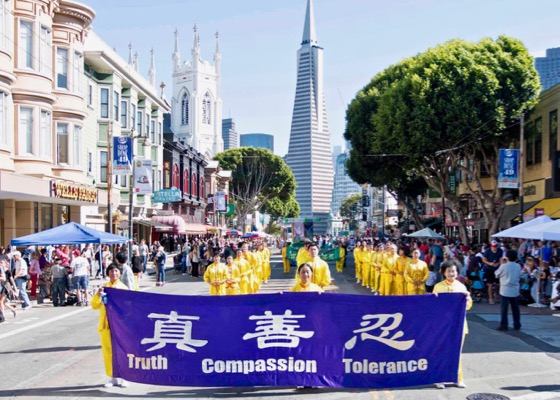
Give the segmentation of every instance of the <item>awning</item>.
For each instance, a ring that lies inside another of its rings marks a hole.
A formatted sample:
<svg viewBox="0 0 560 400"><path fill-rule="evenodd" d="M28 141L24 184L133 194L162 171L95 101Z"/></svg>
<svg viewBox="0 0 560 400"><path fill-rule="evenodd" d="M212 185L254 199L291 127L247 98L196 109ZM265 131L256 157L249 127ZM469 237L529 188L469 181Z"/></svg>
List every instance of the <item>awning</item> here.
<svg viewBox="0 0 560 400"><path fill-rule="evenodd" d="M506 205L505 209L501 218L499 226L502 228L508 227L508 223L513 220L517 220L519 215L519 204L514 204L510 205ZM527 202L523 204L523 212L526 213L528 209L529 209L539 203L539 201L533 201L531 202Z"/></svg>
<svg viewBox="0 0 560 400"><path fill-rule="evenodd" d="M552 218L560 218L560 198L553 198L549 199L545 199L540 201L535 205L528 209L524 214L530 214L535 215L535 209L544 209L544 214Z"/></svg>
<svg viewBox="0 0 560 400"><path fill-rule="evenodd" d="M188 234L196 234L203 235L208 233L208 226L202 224L192 223L185 223L185 230L181 233Z"/></svg>
<svg viewBox="0 0 560 400"><path fill-rule="evenodd" d="M162 216L158 215L156 216L152 216L151 221L157 223L171 227L172 229L170 232L177 234L181 234L185 232L185 227L186 223L182 217L178 215L166 215Z"/></svg>
<svg viewBox="0 0 560 400"><path fill-rule="evenodd" d="M153 228L156 232L161 232L165 233L168 232L173 232L173 227L169 225L150 220L142 219L134 219L133 222L142 225Z"/></svg>

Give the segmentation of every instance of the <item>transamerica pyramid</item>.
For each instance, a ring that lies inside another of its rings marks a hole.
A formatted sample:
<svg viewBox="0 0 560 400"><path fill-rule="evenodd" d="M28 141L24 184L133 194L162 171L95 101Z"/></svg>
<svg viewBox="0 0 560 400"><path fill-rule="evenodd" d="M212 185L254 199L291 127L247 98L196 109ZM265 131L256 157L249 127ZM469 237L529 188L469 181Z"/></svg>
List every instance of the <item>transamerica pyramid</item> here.
<svg viewBox="0 0 560 400"><path fill-rule="evenodd" d="M331 152L330 134L328 129L323 80L323 48L318 46L314 20L312 0L308 0L306 16L301 47L297 53L297 81L288 153L286 157L286 162L293 172L297 183L296 198L300 206L300 217L314 219L314 234L322 234L326 233L334 183L334 177Z"/></svg>

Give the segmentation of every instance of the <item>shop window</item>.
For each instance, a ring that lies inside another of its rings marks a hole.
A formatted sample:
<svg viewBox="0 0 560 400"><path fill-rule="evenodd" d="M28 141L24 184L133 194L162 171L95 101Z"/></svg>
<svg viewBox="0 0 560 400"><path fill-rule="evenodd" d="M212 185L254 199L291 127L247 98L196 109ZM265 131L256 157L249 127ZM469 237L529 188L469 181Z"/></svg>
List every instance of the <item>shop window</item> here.
<svg viewBox="0 0 560 400"><path fill-rule="evenodd" d="M41 230L51 229L53 226L53 205L49 203L42 203L41 206Z"/></svg>

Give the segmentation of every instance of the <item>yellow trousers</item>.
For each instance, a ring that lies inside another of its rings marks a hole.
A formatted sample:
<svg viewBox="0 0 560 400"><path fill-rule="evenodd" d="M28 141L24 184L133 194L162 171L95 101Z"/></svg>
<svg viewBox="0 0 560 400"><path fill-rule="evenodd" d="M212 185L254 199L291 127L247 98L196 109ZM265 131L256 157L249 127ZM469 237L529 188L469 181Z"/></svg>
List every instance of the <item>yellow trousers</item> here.
<svg viewBox="0 0 560 400"><path fill-rule="evenodd" d="M381 273L380 280L380 286L379 291L381 295L392 295L393 293L393 275L389 273Z"/></svg>
<svg viewBox="0 0 560 400"><path fill-rule="evenodd" d="M358 280L362 280L362 263L361 261L357 261L355 264L356 273L356 277Z"/></svg>
<svg viewBox="0 0 560 400"><path fill-rule="evenodd" d="M407 294L410 295L414 295L425 294L426 292L425 285L423 284L419 286L418 287L413 284L409 283L407 283Z"/></svg>
<svg viewBox="0 0 560 400"><path fill-rule="evenodd" d="M344 262L344 258L342 258L336 261L336 268L337 272L342 273L343 271Z"/></svg>
<svg viewBox="0 0 560 400"><path fill-rule="evenodd" d="M376 291L379 291L380 289L380 280L381 274L380 269L376 268L374 268L374 271L372 283L372 289Z"/></svg>
<svg viewBox="0 0 560 400"><path fill-rule="evenodd" d="M395 278L393 289L393 294L396 295L405 295L405 284L404 277L401 275L397 274Z"/></svg>
<svg viewBox="0 0 560 400"><path fill-rule="evenodd" d="M367 287L369 287L370 283L370 279L371 265L370 265L367 263L363 263L362 268L361 275L362 273L362 286Z"/></svg>
<svg viewBox="0 0 560 400"><path fill-rule="evenodd" d="M283 259L284 273L289 273L290 271L290 260L288 259Z"/></svg>
<svg viewBox="0 0 560 400"><path fill-rule="evenodd" d="M109 329L104 329L99 331L100 335L101 345L104 362L105 367L106 375L113 378L112 359L112 352L111 337L111 333Z"/></svg>

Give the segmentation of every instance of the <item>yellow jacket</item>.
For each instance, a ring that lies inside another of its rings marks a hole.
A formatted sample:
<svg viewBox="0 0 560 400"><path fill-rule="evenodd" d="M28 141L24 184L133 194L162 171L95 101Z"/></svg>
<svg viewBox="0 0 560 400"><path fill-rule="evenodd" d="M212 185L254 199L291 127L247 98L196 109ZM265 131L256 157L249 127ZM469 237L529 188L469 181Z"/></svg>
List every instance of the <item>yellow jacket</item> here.
<svg viewBox="0 0 560 400"><path fill-rule="evenodd" d="M313 268L313 274L310 282L317 284L322 288L331 284L331 277L329 268L327 263L318 256L313 260L309 261ZM296 281L299 285L300 281L299 273L298 275L296 271Z"/></svg>
<svg viewBox="0 0 560 400"><path fill-rule="evenodd" d="M91 301L91 305L93 309L99 309L100 313L98 327L98 331L106 330L109 329L108 319L106 313L106 308L102 301L100 294L96 293L93 297ZM104 288L114 288L119 289L128 290L127 286L118 279L115 283L108 282L103 285Z"/></svg>
<svg viewBox="0 0 560 400"><path fill-rule="evenodd" d="M293 292L323 292L322 288L316 284L315 284L311 282L309 284L305 285L304 285L300 282L298 282L292 287L290 291Z"/></svg>
<svg viewBox="0 0 560 400"><path fill-rule="evenodd" d="M298 268L301 264L303 264L312 261L311 255L309 253L305 247L301 247L303 248L300 248L296 257L296 264Z"/></svg>
<svg viewBox="0 0 560 400"><path fill-rule="evenodd" d="M443 280L435 285L433 289L433 293L464 293L468 295L469 293L467 289L464 284L463 284L457 280L455 280L451 283L446 280ZM466 310L470 310L472 306L472 300L469 294L467 299ZM467 322L465 317L464 328L464 334L468 334L468 327Z"/></svg>
<svg viewBox="0 0 560 400"><path fill-rule="evenodd" d="M419 259L415 263L413 258L409 263L405 271L405 275L404 276L406 281L411 284L414 284L414 282L420 282L424 283L427 281L429 274L428 266L425 262Z"/></svg>
<svg viewBox="0 0 560 400"><path fill-rule="evenodd" d="M209 290L210 295L226 295L226 290L225 282L227 277L226 274L226 268L224 264L220 263L213 263L208 266L204 275L204 281L208 283L218 283L218 286L210 285Z"/></svg>
<svg viewBox="0 0 560 400"><path fill-rule="evenodd" d="M225 282L225 289L227 295L234 294L240 294L240 285L241 275L240 271L236 265L232 264L231 268L227 265L225 266L226 272L226 280L231 282L229 283Z"/></svg>

